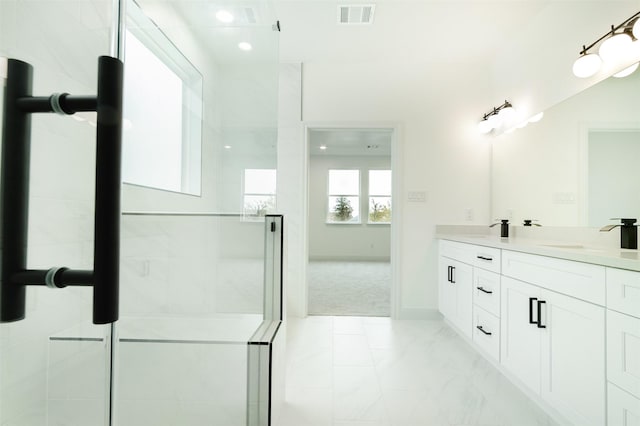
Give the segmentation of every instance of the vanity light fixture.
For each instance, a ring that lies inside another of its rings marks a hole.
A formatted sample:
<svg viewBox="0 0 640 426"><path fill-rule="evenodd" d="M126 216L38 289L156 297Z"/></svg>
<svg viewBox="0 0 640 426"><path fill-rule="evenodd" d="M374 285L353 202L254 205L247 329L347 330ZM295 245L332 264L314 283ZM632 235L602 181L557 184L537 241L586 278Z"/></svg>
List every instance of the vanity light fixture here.
<svg viewBox="0 0 640 426"><path fill-rule="evenodd" d="M573 63L573 71L574 75L580 78L587 78L596 74L601 68L603 63L614 63L625 59L630 52L637 41L640 37L640 13L639 11L617 26L611 26L611 30L595 41L587 46L585 44L580 52L580 57ZM616 77L623 77L631 74L637 67L637 63L615 74ZM599 44L598 52L596 54L592 50Z"/></svg>
<svg viewBox="0 0 640 426"><path fill-rule="evenodd" d="M503 104L497 107L492 108L492 110L483 115L483 119L478 124L478 131L482 134L486 134L495 129L506 126L507 127L511 127L513 123L512 122L516 114L514 109L511 103L506 100Z"/></svg>

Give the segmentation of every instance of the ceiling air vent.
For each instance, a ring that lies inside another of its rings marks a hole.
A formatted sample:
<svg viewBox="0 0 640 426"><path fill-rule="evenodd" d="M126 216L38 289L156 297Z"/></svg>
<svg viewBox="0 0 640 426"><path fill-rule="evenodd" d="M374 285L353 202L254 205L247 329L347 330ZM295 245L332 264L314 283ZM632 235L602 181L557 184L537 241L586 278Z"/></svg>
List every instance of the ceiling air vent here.
<svg viewBox="0 0 640 426"><path fill-rule="evenodd" d="M375 8L375 4L359 4L355 5L342 5L338 6L338 24L371 24L373 21L373 17Z"/></svg>

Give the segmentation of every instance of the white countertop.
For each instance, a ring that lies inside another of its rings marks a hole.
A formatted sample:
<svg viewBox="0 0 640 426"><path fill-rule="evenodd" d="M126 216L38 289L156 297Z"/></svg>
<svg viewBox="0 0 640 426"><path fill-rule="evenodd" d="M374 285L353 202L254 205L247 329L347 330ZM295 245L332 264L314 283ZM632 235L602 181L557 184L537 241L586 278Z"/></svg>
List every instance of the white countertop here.
<svg viewBox="0 0 640 426"><path fill-rule="evenodd" d="M436 234L436 238L440 239L472 244L551 257L606 266L636 271L640 271L640 251L591 245L578 242L557 241L549 240L539 240L528 238L515 237L503 238L494 235L476 234Z"/></svg>

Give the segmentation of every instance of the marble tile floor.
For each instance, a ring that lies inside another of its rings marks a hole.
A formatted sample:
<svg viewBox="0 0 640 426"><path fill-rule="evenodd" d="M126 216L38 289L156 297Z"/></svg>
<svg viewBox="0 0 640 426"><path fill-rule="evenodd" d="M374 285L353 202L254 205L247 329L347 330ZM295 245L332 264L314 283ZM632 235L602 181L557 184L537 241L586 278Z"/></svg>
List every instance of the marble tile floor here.
<svg viewBox="0 0 640 426"><path fill-rule="evenodd" d="M305 319L293 319L288 321L287 374L286 402L274 426L551 426L557 424L550 418L441 320L421 321L405 321L374 317L311 316Z"/></svg>

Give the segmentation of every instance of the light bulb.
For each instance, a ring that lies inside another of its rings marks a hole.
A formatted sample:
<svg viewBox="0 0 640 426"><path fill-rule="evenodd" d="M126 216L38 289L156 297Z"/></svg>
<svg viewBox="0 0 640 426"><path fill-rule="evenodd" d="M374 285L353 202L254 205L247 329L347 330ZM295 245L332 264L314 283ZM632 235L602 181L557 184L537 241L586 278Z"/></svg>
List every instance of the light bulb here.
<svg viewBox="0 0 640 426"><path fill-rule="evenodd" d="M596 54L586 54L581 56L574 62L573 67L573 72L576 77L583 78L587 78L592 76L598 72L600 68L602 63L602 59Z"/></svg>
<svg viewBox="0 0 640 426"><path fill-rule="evenodd" d="M640 39L640 18L637 18L633 26L632 31L633 36L637 39Z"/></svg>
<svg viewBox="0 0 640 426"><path fill-rule="evenodd" d="M620 33L610 37L603 42L599 49L599 54L603 61L605 62L618 60L624 56L627 49L631 46L632 40L628 34L624 33Z"/></svg>
<svg viewBox="0 0 640 426"><path fill-rule="evenodd" d="M544 114L544 112L539 112L539 113L531 117L528 121L530 123L534 123L538 122L543 118Z"/></svg>
<svg viewBox="0 0 640 426"><path fill-rule="evenodd" d="M489 133L492 129L491 125L487 119L484 119L478 123L477 127L480 134L485 134Z"/></svg>
<svg viewBox="0 0 640 426"><path fill-rule="evenodd" d="M640 63L636 63L632 65L613 75L613 77L621 78L626 77L632 74L638 68L639 64Z"/></svg>
<svg viewBox="0 0 640 426"><path fill-rule="evenodd" d="M511 124L511 122L515 116L516 114L515 110L512 106L508 105L500 110L499 115L499 117L502 123L506 125Z"/></svg>
<svg viewBox="0 0 640 426"><path fill-rule="evenodd" d="M225 10L219 10L216 14L216 18L221 22L225 23L229 23L233 22L234 18L234 16L229 12Z"/></svg>
<svg viewBox="0 0 640 426"><path fill-rule="evenodd" d="M487 120L492 129L497 129L501 124L501 120L498 115L499 114L492 114Z"/></svg>

